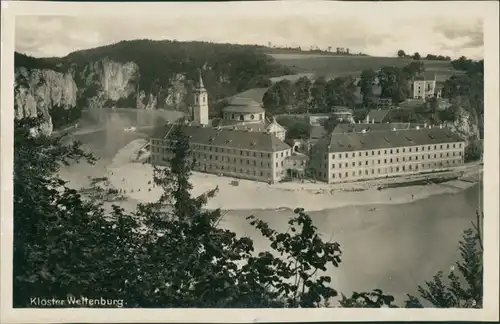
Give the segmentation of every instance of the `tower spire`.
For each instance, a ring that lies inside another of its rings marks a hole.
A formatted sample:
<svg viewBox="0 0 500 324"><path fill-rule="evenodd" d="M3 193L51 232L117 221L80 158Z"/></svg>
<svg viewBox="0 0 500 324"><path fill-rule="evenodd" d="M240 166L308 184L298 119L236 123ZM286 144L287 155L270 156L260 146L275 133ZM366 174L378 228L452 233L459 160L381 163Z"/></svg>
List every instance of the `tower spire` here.
<svg viewBox="0 0 500 324"><path fill-rule="evenodd" d="M207 91L204 87L202 78L201 69L197 72L199 72L199 77L194 94L193 119L195 123L202 125L209 125L208 110L208 95Z"/></svg>
<svg viewBox="0 0 500 324"><path fill-rule="evenodd" d="M198 88L203 89L204 87L202 76L201 72L201 68L199 71L199 75Z"/></svg>

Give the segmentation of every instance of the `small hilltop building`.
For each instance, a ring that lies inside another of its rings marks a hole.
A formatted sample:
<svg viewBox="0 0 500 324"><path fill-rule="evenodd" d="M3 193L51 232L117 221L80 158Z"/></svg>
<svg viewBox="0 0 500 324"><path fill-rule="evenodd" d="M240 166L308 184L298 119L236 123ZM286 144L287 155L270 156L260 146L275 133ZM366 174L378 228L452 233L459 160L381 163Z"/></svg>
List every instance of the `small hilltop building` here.
<svg viewBox="0 0 500 324"><path fill-rule="evenodd" d="M428 99L436 97L437 98L441 98L441 88L438 84L436 79L436 75L431 79L426 78L423 74L414 78L410 83L410 92L411 98L416 99L420 99L424 101Z"/></svg>

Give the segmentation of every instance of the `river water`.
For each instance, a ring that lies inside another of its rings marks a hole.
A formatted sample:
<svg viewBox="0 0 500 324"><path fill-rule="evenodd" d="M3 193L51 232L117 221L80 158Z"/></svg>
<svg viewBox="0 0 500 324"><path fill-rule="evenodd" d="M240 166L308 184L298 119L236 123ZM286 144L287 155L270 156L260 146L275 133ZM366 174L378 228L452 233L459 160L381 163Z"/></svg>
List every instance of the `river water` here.
<svg viewBox="0 0 500 324"><path fill-rule="evenodd" d="M405 204L352 206L308 213L324 239L338 242L343 252L342 261L339 267L329 269L326 274L332 276L332 286L347 295L354 291L368 291L378 288L396 297L398 302L402 303L407 293L417 294L417 286L423 284L441 269L446 273L460 257L458 246L463 231L471 226L471 221L475 220L475 212L479 206L479 191L481 187L479 184L458 193L437 195ZM245 217L252 214L268 223L273 228L285 232L288 227L287 222L293 210L257 210L255 211L230 211L221 222L222 226L233 231L237 234L252 237L257 251L269 249L269 243L254 229L246 222Z"/></svg>

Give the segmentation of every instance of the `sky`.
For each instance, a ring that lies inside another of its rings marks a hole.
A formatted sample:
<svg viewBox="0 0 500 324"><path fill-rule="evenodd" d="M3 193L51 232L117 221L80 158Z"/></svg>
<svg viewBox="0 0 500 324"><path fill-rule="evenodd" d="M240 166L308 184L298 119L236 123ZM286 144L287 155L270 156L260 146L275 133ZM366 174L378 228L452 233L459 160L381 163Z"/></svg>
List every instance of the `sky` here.
<svg viewBox="0 0 500 324"><path fill-rule="evenodd" d="M351 52L360 52L375 56L394 56L400 48L409 53L419 52L423 56L429 53L457 58L463 56L475 59L483 59L483 26L481 12L461 7L461 2L454 2L454 10L444 4L408 3L403 7L393 2L379 6L375 4L296 1L295 2L213 3L203 4L185 3L141 4L109 3L104 6L94 3L80 4L84 7L73 7L69 10L62 10L62 5L56 10L44 10L42 14L30 14L15 17L15 50L36 57L64 56L73 51L101 46L124 40L141 39L146 38L156 40L166 39L184 41L196 40L227 43L273 45L309 48L314 45L322 48L349 47Z"/></svg>

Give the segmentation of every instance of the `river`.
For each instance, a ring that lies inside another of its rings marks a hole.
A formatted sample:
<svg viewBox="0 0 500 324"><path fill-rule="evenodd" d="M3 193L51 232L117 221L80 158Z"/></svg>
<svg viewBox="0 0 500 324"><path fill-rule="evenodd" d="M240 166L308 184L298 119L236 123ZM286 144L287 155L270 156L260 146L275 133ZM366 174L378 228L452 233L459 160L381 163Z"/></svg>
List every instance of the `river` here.
<svg viewBox="0 0 500 324"><path fill-rule="evenodd" d="M343 252L342 261L339 267L330 269L326 273L332 277L332 286L347 295L354 291L368 291L378 288L396 297L398 303L402 303L407 293L417 294L417 286L423 284L441 270L446 273L454 263L460 259L458 244L463 231L471 226L471 221L475 219L475 213L479 205L479 191L481 187L479 184L458 193L437 195L405 204L351 206L308 213L324 239L338 242ZM257 252L269 248L269 244L256 230L251 227L245 217L252 214L268 223L272 228L286 232L288 218L294 212L290 210L257 210L255 211L229 211L221 222L221 226L233 231L238 235L244 235L253 238Z"/></svg>

